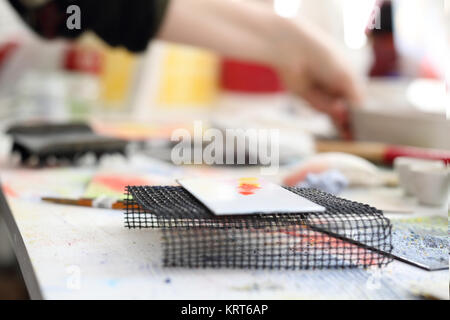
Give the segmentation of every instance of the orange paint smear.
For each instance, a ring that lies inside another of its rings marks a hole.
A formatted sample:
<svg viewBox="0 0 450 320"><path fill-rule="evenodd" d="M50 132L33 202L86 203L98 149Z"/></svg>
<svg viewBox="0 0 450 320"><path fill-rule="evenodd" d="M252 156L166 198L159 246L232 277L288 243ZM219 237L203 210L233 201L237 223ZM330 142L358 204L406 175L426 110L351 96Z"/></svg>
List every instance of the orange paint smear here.
<svg viewBox="0 0 450 320"><path fill-rule="evenodd" d="M106 186L112 190L120 192L123 191L126 186L147 185L148 185L150 181L135 177L129 177L107 176L99 176L94 179L96 183L102 184L102 185Z"/></svg>
<svg viewBox="0 0 450 320"><path fill-rule="evenodd" d="M376 265L380 263L383 257L379 254L351 243L310 230L305 233L305 231L280 231L283 233L296 237L302 238L311 245L319 249L328 250L330 254L343 255L345 250L346 254L350 255L352 262L358 265ZM303 248L299 248L301 251Z"/></svg>
<svg viewBox="0 0 450 320"><path fill-rule="evenodd" d="M257 189L260 189L260 186L256 184L240 184L239 187L239 193L243 195L250 195L254 194Z"/></svg>
<svg viewBox="0 0 450 320"><path fill-rule="evenodd" d="M15 198L19 197L18 196L18 195L11 187L7 185L3 185L2 189L5 194L5 195Z"/></svg>
<svg viewBox="0 0 450 320"><path fill-rule="evenodd" d="M261 188L257 178L243 178L239 179L239 184L238 189L240 194L242 195L246 195L246 196L255 194L256 191Z"/></svg>

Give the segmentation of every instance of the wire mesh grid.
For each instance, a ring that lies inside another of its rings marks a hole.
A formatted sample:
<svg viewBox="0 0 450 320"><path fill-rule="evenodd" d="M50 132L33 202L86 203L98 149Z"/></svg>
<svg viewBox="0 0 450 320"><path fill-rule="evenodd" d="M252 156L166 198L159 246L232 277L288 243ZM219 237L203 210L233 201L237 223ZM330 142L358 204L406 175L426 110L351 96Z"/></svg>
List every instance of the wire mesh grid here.
<svg viewBox="0 0 450 320"><path fill-rule="evenodd" d="M350 268L354 267L383 266L392 261L391 224L381 211L367 205L342 199L314 189L290 188L286 189L325 207L327 211L318 213L278 214L262 214L231 216L216 216L206 207L182 187L174 186L130 186L126 188L125 208L125 226L129 228L157 228L162 230L163 262L165 267L214 268L294 269Z"/></svg>

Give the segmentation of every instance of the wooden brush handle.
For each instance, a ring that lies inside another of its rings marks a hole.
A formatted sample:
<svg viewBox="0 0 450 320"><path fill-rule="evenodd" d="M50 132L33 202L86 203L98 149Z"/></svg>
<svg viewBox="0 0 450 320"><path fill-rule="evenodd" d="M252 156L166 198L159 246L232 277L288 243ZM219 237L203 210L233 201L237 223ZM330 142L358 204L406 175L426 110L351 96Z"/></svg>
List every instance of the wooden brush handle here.
<svg viewBox="0 0 450 320"><path fill-rule="evenodd" d="M333 152L340 152L355 155L376 163L380 163L384 162L384 156L386 148L386 145L381 143L354 142L337 141L316 141L316 150L318 153Z"/></svg>
<svg viewBox="0 0 450 320"><path fill-rule="evenodd" d="M446 164L450 164L450 151L446 150L419 148L406 146L390 145L381 143L365 142L326 141L322 140L316 141L316 150L318 153L331 152L340 152L355 155L363 158L375 163L392 164L395 158L402 156L441 161L445 162Z"/></svg>

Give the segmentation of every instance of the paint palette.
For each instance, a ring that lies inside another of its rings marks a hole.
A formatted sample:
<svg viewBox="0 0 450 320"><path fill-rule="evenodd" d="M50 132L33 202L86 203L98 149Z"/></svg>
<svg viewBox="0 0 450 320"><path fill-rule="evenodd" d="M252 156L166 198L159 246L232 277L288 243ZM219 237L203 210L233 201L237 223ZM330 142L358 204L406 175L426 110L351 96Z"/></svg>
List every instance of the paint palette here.
<svg viewBox="0 0 450 320"><path fill-rule="evenodd" d="M198 200L201 202L216 215L234 215L288 213L319 212L325 211L325 208L307 199L293 193L275 184L259 178L252 177L248 178L240 178L218 179L201 178L183 179L177 181Z"/></svg>

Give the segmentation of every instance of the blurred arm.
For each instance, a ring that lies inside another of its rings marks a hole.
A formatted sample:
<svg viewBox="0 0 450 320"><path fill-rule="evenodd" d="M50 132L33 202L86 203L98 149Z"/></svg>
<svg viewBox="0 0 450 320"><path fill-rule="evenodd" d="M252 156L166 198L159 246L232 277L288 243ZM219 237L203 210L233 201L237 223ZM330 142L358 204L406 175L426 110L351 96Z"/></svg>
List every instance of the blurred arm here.
<svg viewBox="0 0 450 320"><path fill-rule="evenodd" d="M328 37L306 21L296 22L277 16L269 6L249 1L215 0L9 0L26 22L37 32L47 38L63 37L75 38L87 30L92 30L112 46L124 46L132 51L143 51L155 35L160 39L203 47L214 50L221 54L244 60L254 61L270 65L277 70L287 89L305 99L315 108L330 115L341 132L348 137L349 129L348 104L357 104L360 99L359 91L353 76L349 70L348 63L341 55ZM66 25L68 16L66 12L68 6L76 4L81 8L81 30L69 30Z"/></svg>
<svg viewBox="0 0 450 320"><path fill-rule="evenodd" d="M306 21L296 22L277 16L270 7L249 1L213 0L171 0L166 16L157 36L162 39L209 48L222 54L243 60L256 61L270 65L277 70L287 89L303 98L317 109L330 115L343 137L350 137L349 104L359 104L361 98L359 89L346 60L336 48L331 39L317 28Z"/></svg>
<svg viewBox="0 0 450 320"><path fill-rule="evenodd" d="M171 0L163 23L157 36L161 39L171 41L209 48L222 54L240 59L272 64L279 60L274 55L273 44L281 36L279 32L282 24L287 25L282 18L276 16L268 6L246 1L239 2L230 0Z"/></svg>

